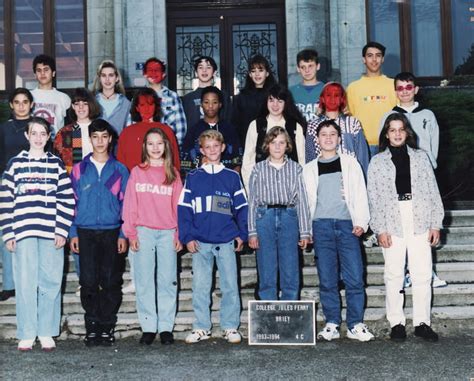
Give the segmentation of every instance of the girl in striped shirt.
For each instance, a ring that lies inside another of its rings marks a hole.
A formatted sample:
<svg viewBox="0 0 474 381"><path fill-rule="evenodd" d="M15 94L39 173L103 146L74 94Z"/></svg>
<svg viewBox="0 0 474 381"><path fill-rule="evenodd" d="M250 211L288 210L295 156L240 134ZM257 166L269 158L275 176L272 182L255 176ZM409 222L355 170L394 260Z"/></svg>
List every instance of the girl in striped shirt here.
<svg viewBox="0 0 474 381"><path fill-rule="evenodd" d="M31 351L37 336L43 350L48 351L55 349L55 343L52 337L59 335L61 311L60 298L64 259L63 249L73 217L75 203L70 180L61 160L44 149L51 136L51 127L43 118L33 117L27 126L26 137L30 144L30 151L22 151L10 161L4 174L0 194L0 224L7 249L13 253L13 268L16 290L17 335L20 340L18 346L19 351Z"/></svg>
<svg viewBox="0 0 474 381"><path fill-rule="evenodd" d="M277 286L278 274L281 292L280 300L299 300L300 278L299 258L298 247L305 249L310 239L310 220L308 200L302 176L302 167L297 163L286 156L292 149L292 143L289 134L283 127L275 126L269 130L265 137L262 149L268 155L267 159L256 164L251 173L249 187L249 246L257 252L257 266L259 278L258 293L261 300L277 300L279 295Z"/></svg>

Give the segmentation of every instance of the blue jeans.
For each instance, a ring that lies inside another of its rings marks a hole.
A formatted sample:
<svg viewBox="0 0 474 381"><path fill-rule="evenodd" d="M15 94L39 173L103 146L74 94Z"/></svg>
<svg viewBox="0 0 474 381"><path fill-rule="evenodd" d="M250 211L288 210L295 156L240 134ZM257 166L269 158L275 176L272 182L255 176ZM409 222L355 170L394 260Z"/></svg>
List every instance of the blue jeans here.
<svg viewBox="0 0 474 381"><path fill-rule="evenodd" d="M137 309L140 324L143 332L160 332L173 330L177 303L177 254L174 249L173 241L175 230L158 230L145 227L137 227L139 244L139 249L136 253L130 250L129 255L133 256L133 267L136 291Z"/></svg>
<svg viewBox="0 0 474 381"><path fill-rule="evenodd" d="M17 336L20 340L25 339L34 339L38 336L59 336L60 328L61 306L61 289L64 261L64 248L56 249L53 240L36 238L26 238L17 242L16 250L13 254L13 267L16 289Z"/></svg>
<svg viewBox="0 0 474 381"><path fill-rule="evenodd" d="M259 280L259 284L258 293L261 300L278 300L277 278L279 273L279 281L281 292L281 300L299 300L300 278L299 253L298 246L299 234L297 213L295 208L274 208L258 207L257 211L256 226L259 243L259 250L257 250L257 264Z"/></svg>
<svg viewBox="0 0 474 381"><path fill-rule="evenodd" d="M327 323L341 324L341 303L338 285L340 269L345 286L347 309L346 319L348 328L352 329L357 323L363 322L365 295L363 276L363 265L359 239L352 233L353 225L351 220L325 219L316 219L313 223L314 246L316 255L316 261L320 283L320 300Z"/></svg>
<svg viewBox="0 0 474 381"><path fill-rule="evenodd" d="M213 244L198 242L199 247L198 252L194 253L192 257L193 277L192 287L193 293L193 307L195 315L195 320L193 324L193 329L197 329L210 330L212 325L210 308L211 300L211 290L213 278L214 257L216 259L219 276L222 299L220 305L220 325L223 330L228 329L237 329L240 324L240 298L237 277L237 269L236 254L234 251L234 241L218 244Z"/></svg>
<svg viewBox="0 0 474 381"><path fill-rule="evenodd" d="M1 237L1 229L0 232L0 251L2 255L2 270L3 290L14 290L15 288L13 275L12 258L12 252L8 251Z"/></svg>

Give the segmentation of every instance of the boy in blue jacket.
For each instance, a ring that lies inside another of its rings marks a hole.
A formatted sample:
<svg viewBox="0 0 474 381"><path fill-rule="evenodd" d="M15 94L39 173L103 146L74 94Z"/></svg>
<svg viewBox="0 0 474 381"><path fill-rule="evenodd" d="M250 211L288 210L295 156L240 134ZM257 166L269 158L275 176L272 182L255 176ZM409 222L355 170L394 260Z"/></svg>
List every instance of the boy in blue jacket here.
<svg viewBox="0 0 474 381"><path fill-rule="evenodd" d="M86 336L84 340L86 346L103 345L110 346L115 342L114 331L118 312L122 299L121 291L124 254L127 248L127 242L120 229L122 222L121 218L124 195L129 174L126 167L109 154L114 131L112 126L104 120L96 119L89 126L89 135L94 151L73 167L71 177L76 203L76 213L70 233L71 240L70 245L72 251L79 254L81 272L79 281L81 286L81 302L85 312Z"/></svg>
<svg viewBox="0 0 474 381"><path fill-rule="evenodd" d="M237 265L234 249L234 239L237 245L235 251L241 251L248 234L247 219L248 205L244 189L237 172L226 168L220 161L225 148L223 135L215 130L206 130L199 136L200 150L203 156L203 165L189 173L181 195L178 210L179 239L193 255L193 307L195 315L192 332L186 337L186 343L194 343L211 338L211 326L210 299L213 276L213 266L215 257L220 277L220 287L222 294L222 300L220 306L220 325L223 330L223 335L229 343L240 343L241 336L237 329L240 323L240 303L237 276Z"/></svg>

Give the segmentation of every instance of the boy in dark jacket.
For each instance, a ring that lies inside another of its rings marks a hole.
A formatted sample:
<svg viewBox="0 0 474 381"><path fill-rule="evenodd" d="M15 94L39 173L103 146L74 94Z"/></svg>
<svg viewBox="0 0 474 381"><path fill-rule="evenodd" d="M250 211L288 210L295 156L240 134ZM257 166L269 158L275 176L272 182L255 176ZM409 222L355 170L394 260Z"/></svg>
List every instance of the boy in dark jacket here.
<svg viewBox="0 0 474 381"><path fill-rule="evenodd" d="M86 337L84 341L87 347L100 344L110 346L115 342L114 331L118 312L122 299L121 289L124 254L127 248L127 243L120 229L122 222L121 217L124 194L128 178L128 170L109 153L114 132L112 126L104 120L98 118L89 125L89 134L94 151L82 161L74 165L71 176L76 202L76 213L70 233L71 240L70 244L72 252L80 254L80 268L81 302L85 312Z"/></svg>

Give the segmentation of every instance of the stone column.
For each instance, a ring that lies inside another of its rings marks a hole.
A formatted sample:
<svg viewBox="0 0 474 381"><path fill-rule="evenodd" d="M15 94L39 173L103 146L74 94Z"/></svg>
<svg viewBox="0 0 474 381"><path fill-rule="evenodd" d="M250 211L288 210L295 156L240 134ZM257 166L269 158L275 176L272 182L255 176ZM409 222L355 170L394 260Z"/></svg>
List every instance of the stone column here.
<svg viewBox="0 0 474 381"><path fill-rule="evenodd" d="M294 1L286 1L286 18L288 83L290 86L300 81L300 77L296 72L296 56L299 51L305 48L312 48L317 50L319 54L321 65L321 69L318 74L318 77L325 81L329 74L330 62L329 16L329 0L296 0Z"/></svg>
<svg viewBox="0 0 474 381"><path fill-rule="evenodd" d="M96 74L97 67L103 59L115 59L115 38L114 15L114 0L104 0L100 1L92 0L87 0L87 42L88 64L88 86L91 86Z"/></svg>
<svg viewBox="0 0 474 381"><path fill-rule="evenodd" d="M362 56L361 51L367 40L366 13L365 0L339 0L336 2L331 2L331 25L334 30L331 34L333 45L333 62L335 66L340 72L340 81L345 86L357 79L365 72L365 68L362 62Z"/></svg>

